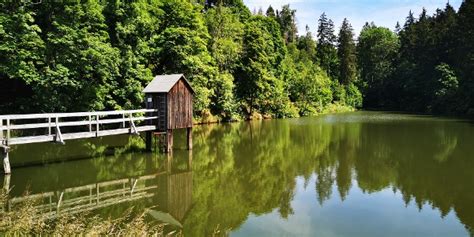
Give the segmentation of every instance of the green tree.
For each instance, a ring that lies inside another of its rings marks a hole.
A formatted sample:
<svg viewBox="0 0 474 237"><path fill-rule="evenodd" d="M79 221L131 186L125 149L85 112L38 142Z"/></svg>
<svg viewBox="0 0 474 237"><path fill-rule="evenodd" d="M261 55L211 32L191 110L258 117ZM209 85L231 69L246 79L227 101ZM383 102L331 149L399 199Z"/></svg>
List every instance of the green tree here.
<svg viewBox="0 0 474 237"><path fill-rule="evenodd" d="M41 108L37 107L39 105L30 99L36 93L35 89L41 81L43 77L41 72L44 65L44 55L45 45L40 36L41 30L34 20L34 12L26 6L23 2L9 1L0 3L0 102L0 113L3 114L17 112L30 112L32 111L41 112Z"/></svg>
<svg viewBox="0 0 474 237"><path fill-rule="evenodd" d="M452 34L456 37L455 41L456 43L454 55L456 67L460 72L462 92L462 99L466 101L464 103L467 105L460 108L461 111L473 113L474 107L474 1L470 0L466 0L461 3L457 18L457 25L455 34Z"/></svg>
<svg viewBox="0 0 474 237"><path fill-rule="evenodd" d="M234 71L238 65L242 52L242 44L244 29L244 24L239 19L228 7L218 6L206 12L206 21L209 33L211 35L210 46L210 50L214 59L215 59L220 71Z"/></svg>
<svg viewBox="0 0 474 237"><path fill-rule="evenodd" d="M303 36L298 37L297 44L299 50L301 50L305 51L305 55L309 57L312 61L316 63L317 61L317 52L316 43L313 38L312 33L310 30L309 26L306 26L306 34Z"/></svg>
<svg viewBox="0 0 474 237"><path fill-rule="evenodd" d="M142 0L130 4L120 1L108 1L104 10L112 45L120 50L120 76L117 81L118 84L113 93L117 98L118 104L125 109L141 107L143 99L143 95L142 90L153 77L149 64L150 53L155 46L152 39L158 34L156 26L160 24L159 20L162 13L160 9L160 1L146 1Z"/></svg>
<svg viewBox="0 0 474 237"><path fill-rule="evenodd" d="M338 66L337 49L335 48L336 38L334 31L334 24L330 18L329 20L324 12L320 17L318 21L318 32L317 36L318 40L317 55L318 61L321 66L328 74L333 80L337 79L338 70Z"/></svg>
<svg viewBox="0 0 474 237"><path fill-rule="evenodd" d="M394 64L399 48L399 43L398 36L387 28L382 27L378 27L374 25L367 25L362 30L358 38L357 55L358 66L362 83L363 82L364 106L371 107L383 107L388 100L387 93L389 90L390 80L393 75L395 65Z"/></svg>
<svg viewBox="0 0 474 237"><path fill-rule="evenodd" d="M243 45L242 45L244 25L237 14L233 13L230 8L219 5L211 9L206 12L206 21L211 38L210 43L210 51L213 58L215 59L219 72L212 84L214 88L214 93L212 97L212 113L219 114L226 120L233 119L236 115L238 104L234 95L234 79L233 75L241 59Z"/></svg>
<svg viewBox="0 0 474 237"><path fill-rule="evenodd" d="M194 100L194 110L199 117L203 111L209 108L211 102L210 99L213 93L213 88L208 84L215 77L216 71L215 63L207 48L210 36L209 36L203 15L201 13L201 6L187 1L179 0L164 0L161 6L163 13L160 20L159 33L155 38L155 43L158 47L154 48L150 59L153 64L153 74L183 73L188 77L196 93Z"/></svg>
<svg viewBox="0 0 474 237"><path fill-rule="evenodd" d="M312 61L310 56L307 55L307 51L298 49L295 44L290 44L288 47L288 53L285 59L282 63L283 79L288 90L290 99L299 108L299 114L303 116L314 115L322 111L332 100L331 81L324 70Z"/></svg>
<svg viewBox="0 0 474 237"><path fill-rule="evenodd" d="M277 116L286 116L288 102L288 98L284 90L283 81L279 78L277 69L284 57L286 48L282 39L278 24L274 19L258 15L252 17L246 25L243 38L244 48L242 62L242 66L239 70L237 84L237 91L239 97L244 103L246 113L252 114L255 111L266 114L273 114Z"/></svg>
<svg viewBox="0 0 474 237"><path fill-rule="evenodd" d="M401 30L402 30L399 22L397 21L395 28L395 29L394 33L399 34Z"/></svg>
<svg viewBox="0 0 474 237"><path fill-rule="evenodd" d="M97 1L88 1L83 3L75 2L49 3L43 3L37 8L39 24L42 28L42 34L45 39L46 44L44 77L39 84L36 100L42 106L44 111L79 111L115 109L120 107L113 92L117 85L117 77L119 77L119 64L117 60L120 56L119 51L111 46L104 15L102 14L103 6Z"/></svg>
<svg viewBox="0 0 474 237"><path fill-rule="evenodd" d="M451 112L455 111L456 105L456 96L458 92L459 84L458 78L455 74L455 72L451 69L449 65L442 63L435 68L437 82L435 94L437 99L434 102L434 108L433 108L435 112Z"/></svg>
<svg viewBox="0 0 474 237"><path fill-rule="evenodd" d="M275 10L274 10L272 6L270 5L267 10L266 12L266 16L269 17L275 18L276 16Z"/></svg>
<svg viewBox="0 0 474 237"><path fill-rule="evenodd" d="M356 64L356 49L354 39L354 35L352 27L347 19L344 19L339 33L338 42L338 47L339 69L339 80L342 84L347 85L352 82L356 81L356 69L357 71Z"/></svg>
<svg viewBox="0 0 474 237"><path fill-rule="evenodd" d="M452 64L455 59L452 48L455 48L455 35L452 30L456 27L455 13L449 3L444 10L437 10L436 14L432 16L427 15L426 10L423 10L418 20L415 19L412 12L410 12L403 29L400 33L400 48L397 60L397 67L392 84L392 91L401 91L393 97L398 100L399 108L405 110L409 110L425 112L433 112L434 103L437 99L437 77L435 68L442 63ZM461 106L457 110L467 110L466 106Z"/></svg>
<svg viewBox="0 0 474 237"><path fill-rule="evenodd" d="M363 103L363 98L362 94L359 89L356 85L355 83L349 83L349 84L345 86L346 94L345 104L349 106L354 108L358 108L362 107Z"/></svg>
<svg viewBox="0 0 474 237"><path fill-rule="evenodd" d="M289 4L283 6L278 16L278 20L280 24L280 27L282 35L284 40L286 44L297 41L296 40L297 36L296 15L296 10L291 9Z"/></svg>
<svg viewBox="0 0 474 237"><path fill-rule="evenodd" d="M247 6L246 6L242 0L199 0L205 7L205 9L209 9L213 7L220 6L222 6L227 7L231 9L233 13L238 15L241 21L245 21L247 19L251 16L251 13Z"/></svg>
<svg viewBox="0 0 474 237"><path fill-rule="evenodd" d="M356 50L356 46L354 40L354 35L352 27L347 19L344 19L339 33L338 42L338 48L337 52L339 64L339 69L338 76L339 82L343 88L338 89L341 91L340 96L340 101L352 107L362 107L362 95L358 88L355 84L358 79Z"/></svg>

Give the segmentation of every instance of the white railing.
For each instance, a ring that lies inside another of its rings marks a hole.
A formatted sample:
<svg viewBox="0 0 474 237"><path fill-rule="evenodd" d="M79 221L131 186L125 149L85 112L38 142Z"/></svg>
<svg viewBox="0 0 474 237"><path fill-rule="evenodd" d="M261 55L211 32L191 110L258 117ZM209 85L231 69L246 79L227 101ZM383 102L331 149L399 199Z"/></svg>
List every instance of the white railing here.
<svg viewBox="0 0 474 237"><path fill-rule="evenodd" d="M66 140L96 137L111 135L126 134L138 134L139 132L156 130L156 123L150 122L147 124L136 126L139 121L152 121L157 119L156 112L158 111L154 109L141 109L139 110L111 111L89 112L59 113L31 114L0 115L0 145L5 146L21 144L45 142L58 142L62 143ZM44 133L39 135L27 136L19 136L21 130L28 130L30 129L44 129ZM86 132L76 132L62 133L61 129L66 127L88 128ZM120 128L101 128L102 125L108 125L110 124L120 124ZM68 121L64 121L66 117Z"/></svg>

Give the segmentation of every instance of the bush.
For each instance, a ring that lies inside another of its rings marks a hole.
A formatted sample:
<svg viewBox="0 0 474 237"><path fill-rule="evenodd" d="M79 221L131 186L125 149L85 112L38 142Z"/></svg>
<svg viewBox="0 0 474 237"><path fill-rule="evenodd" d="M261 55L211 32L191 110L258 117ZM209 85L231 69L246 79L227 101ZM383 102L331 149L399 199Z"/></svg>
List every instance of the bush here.
<svg viewBox="0 0 474 237"><path fill-rule="evenodd" d="M345 104L352 107L357 108L363 107L362 106L362 102L363 100L362 95L358 88L352 83L350 83L345 89L346 93L346 97Z"/></svg>

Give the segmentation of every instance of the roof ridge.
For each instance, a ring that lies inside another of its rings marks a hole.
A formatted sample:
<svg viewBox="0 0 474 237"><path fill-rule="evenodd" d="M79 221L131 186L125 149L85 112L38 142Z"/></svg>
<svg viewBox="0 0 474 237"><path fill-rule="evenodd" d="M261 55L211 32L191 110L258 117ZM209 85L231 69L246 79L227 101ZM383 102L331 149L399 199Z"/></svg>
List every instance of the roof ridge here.
<svg viewBox="0 0 474 237"><path fill-rule="evenodd" d="M194 95L194 91L191 85L184 75L185 74L168 74L166 75L156 75L151 82L147 85L143 91L145 93L165 93L169 92L176 83L177 83L182 77L187 85L188 85Z"/></svg>

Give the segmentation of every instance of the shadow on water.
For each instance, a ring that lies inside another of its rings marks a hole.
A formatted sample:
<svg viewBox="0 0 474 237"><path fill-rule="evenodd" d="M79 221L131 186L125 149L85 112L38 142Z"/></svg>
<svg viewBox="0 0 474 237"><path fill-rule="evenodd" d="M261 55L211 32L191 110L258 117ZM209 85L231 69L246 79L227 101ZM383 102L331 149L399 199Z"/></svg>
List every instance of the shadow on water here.
<svg viewBox="0 0 474 237"><path fill-rule="evenodd" d="M62 162L89 159L92 157L98 157L113 156L124 153L137 152L143 151L144 147L143 137L139 136L118 135L120 136L109 136L96 138L77 140L70 140L64 145L57 143L40 143L24 145L17 145L11 146L11 154L12 152L11 162L13 167L17 167L36 166Z"/></svg>
<svg viewBox="0 0 474 237"><path fill-rule="evenodd" d="M314 195L306 205L307 209L314 207L323 208L333 206L336 200L342 201L339 211L325 217L328 226L339 218L336 214L352 215L360 209L350 208L358 189L365 207L381 205L379 209L387 208L382 204L372 203L369 198L388 189L401 195L392 197L401 201L406 205L398 205L396 210L387 209L388 212L404 213L408 206L417 206L419 213L414 213L428 225L443 228L443 218L450 218L451 214L463 225L466 233L473 235L474 221L474 160L471 156L474 152L474 127L469 123L423 116L368 112L339 115L329 115L320 117L202 126L194 128L194 149L192 154L179 149L171 156L142 153L116 153L114 157L105 157L47 165L40 167L27 167L15 169L10 182L10 202L14 211L15 202L20 202L24 191L29 189L32 195L40 195L43 200L43 210L53 215L59 211L91 210L103 216L118 216L131 206L141 209L153 206L159 212L156 217L183 227L185 236L211 236L216 234L226 236L246 228L247 223L258 220L255 225L265 224L265 219L258 219L272 214L289 223L292 217L301 215L294 200L301 192L297 180L303 180L303 188L313 189ZM378 235L382 225L387 224L383 218L372 213L360 212L366 218L368 228L363 233L357 225L331 230L342 235L360 232L359 236ZM388 216L395 218L390 229L396 231L386 236L403 236L409 234L431 235L436 233L422 231L420 226L411 226L413 219L403 216ZM423 215L431 207L436 210L437 217L429 218ZM408 227L419 228L419 232L405 232ZM177 135L177 145L184 142L184 136ZM37 152L39 157L51 151ZM96 151L105 150L100 146L95 146Z"/></svg>

